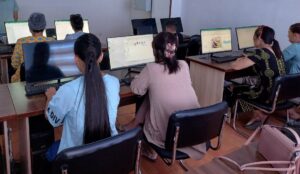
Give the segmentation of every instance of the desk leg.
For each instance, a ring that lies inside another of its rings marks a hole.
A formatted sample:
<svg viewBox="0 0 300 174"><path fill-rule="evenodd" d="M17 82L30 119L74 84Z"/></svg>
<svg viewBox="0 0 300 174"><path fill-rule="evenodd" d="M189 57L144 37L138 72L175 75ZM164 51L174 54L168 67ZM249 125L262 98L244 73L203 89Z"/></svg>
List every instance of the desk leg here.
<svg viewBox="0 0 300 174"><path fill-rule="evenodd" d="M215 104L221 102L223 98L223 90L224 86L225 72L197 63L191 61L190 66L190 71L192 83L197 96L201 107L203 107Z"/></svg>
<svg viewBox="0 0 300 174"><path fill-rule="evenodd" d="M1 77L0 82L3 83L9 83L8 68L8 64L6 59L0 59L0 65L1 73Z"/></svg>
<svg viewBox="0 0 300 174"><path fill-rule="evenodd" d="M9 174L11 173L10 168L10 162L9 147L8 131L7 121L5 121L3 122L4 136L4 144L5 148L4 146L5 150L4 148L5 153L5 157L6 169L6 173Z"/></svg>
<svg viewBox="0 0 300 174"><path fill-rule="evenodd" d="M22 163L22 169L26 171L27 174L31 174L32 173L31 166L31 161L30 144L30 140L29 123L29 118L27 117L21 120L20 121L20 149L22 149L20 152L20 156Z"/></svg>

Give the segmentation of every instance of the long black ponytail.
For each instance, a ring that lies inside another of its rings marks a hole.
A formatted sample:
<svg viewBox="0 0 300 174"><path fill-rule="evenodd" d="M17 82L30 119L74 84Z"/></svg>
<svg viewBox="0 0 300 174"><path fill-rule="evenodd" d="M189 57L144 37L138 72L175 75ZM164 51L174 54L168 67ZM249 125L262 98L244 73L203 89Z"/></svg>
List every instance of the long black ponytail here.
<svg viewBox="0 0 300 174"><path fill-rule="evenodd" d="M272 44L272 48L277 58L279 59L283 58L283 55L281 51L279 43L275 38L275 31L270 27L266 26L262 26L262 29L260 37L261 37L261 38L264 42L264 43L268 44Z"/></svg>
<svg viewBox="0 0 300 174"><path fill-rule="evenodd" d="M75 54L85 63L84 82L85 96L85 113L84 136L84 143L90 143L101 139L106 138L111 136L111 131L109 121L107 106L107 99L104 82L97 61L101 54L101 44L99 40L95 35L91 34L84 34L76 40L75 44L74 49Z"/></svg>

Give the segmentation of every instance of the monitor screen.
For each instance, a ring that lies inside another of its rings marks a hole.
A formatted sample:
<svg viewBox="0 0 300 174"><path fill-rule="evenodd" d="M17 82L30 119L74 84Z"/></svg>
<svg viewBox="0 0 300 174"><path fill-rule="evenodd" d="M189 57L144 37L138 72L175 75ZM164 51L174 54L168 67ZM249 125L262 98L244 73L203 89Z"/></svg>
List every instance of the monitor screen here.
<svg viewBox="0 0 300 174"><path fill-rule="evenodd" d="M166 31L166 25L168 21L171 21L175 23L177 27L177 32L180 33L178 32L183 32L183 29L181 19L180 17L175 17L177 18L166 18L160 19L163 32L164 31Z"/></svg>
<svg viewBox="0 0 300 174"><path fill-rule="evenodd" d="M71 34L75 33L73 29L69 20L57 20L55 21L55 25L57 40L64 40L67 34ZM83 28L83 32L88 33L89 33L89 27L88 20L84 20L83 22L84 22Z"/></svg>
<svg viewBox="0 0 300 174"><path fill-rule="evenodd" d="M75 41L55 41L49 42L31 43L23 44L23 51L25 63L25 76L26 82L31 83L36 82L47 81L57 79L80 75L81 74L76 65L74 61L74 45Z"/></svg>
<svg viewBox="0 0 300 174"><path fill-rule="evenodd" d="M258 27L259 26L251 26L247 27L240 27L236 28L236 32L237 36L238 44L239 49L243 49L250 48L254 47L253 37L255 32Z"/></svg>
<svg viewBox="0 0 300 174"><path fill-rule="evenodd" d="M9 22L5 22L6 33L7 33L8 44L14 44L16 43L18 39L25 37L32 36L32 32L31 34L28 24L28 21L20 21L16 22L13 21ZM44 29L43 37L44 36L46 36L46 33Z"/></svg>
<svg viewBox="0 0 300 174"><path fill-rule="evenodd" d="M126 37L108 38L108 46L110 62L110 68L112 69L116 69L130 67L155 61L152 48L153 35L151 34L149 35L128 36Z"/></svg>
<svg viewBox="0 0 300 174"><path fill-rule="evenodd" d="M154 18L149 18L147 19L135 19L131 20L132 24L133 32L134 35L139 35L152 34L156 34L158 33L157 28L156 22Z"/></svg>
<svg viewBox="0 0 300 174"><path fill-rule="evenodd" d="M217 28L215 29L205 29L200 31L201 38L202 52L203 54L221 52L230 51L232 50L231 35L231 28Z"/></svg>

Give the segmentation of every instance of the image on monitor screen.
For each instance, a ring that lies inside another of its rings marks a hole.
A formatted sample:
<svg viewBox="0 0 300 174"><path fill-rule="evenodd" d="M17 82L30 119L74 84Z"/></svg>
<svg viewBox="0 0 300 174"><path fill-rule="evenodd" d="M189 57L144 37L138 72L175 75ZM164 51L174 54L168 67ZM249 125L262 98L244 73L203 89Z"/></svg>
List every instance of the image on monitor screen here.
<svg viewBox="0 0 300 174"><path fill-rule="evenodd" d="M216 28L214 29L204 29L200 31L202 48L202 52L203 54L221 52L230 51L232 50L231 33L231 28Z"/></svg>
<svg viewBox="0 0 300 174"><path fill-rule="evenodd" d="M135 19L131 20L132 24L133 32L134 35L139 35L152 34L156 34L158 33L157 28L156 22L154 18L148 18L146 19Z"/></svg>
<svg viewBox="0 0 300 174"><path fill-rule="evenodd" d="M69 20L56 20L55 23L55 27L57 40L64 40L67 34L71 34L75 33L73 29L72 28L71 24ZM83 32L88 33L89 33L89 25L88 20L85 19L83 22L84 22L83 28Z"/></svg>
<svg viewBox="0 0 300 174"><path fill-rule="evenodd" d="M145 35L129 36L123 37L109 38L107 39L108 47L110 62L110 68L113 69L127 68L132 67L138 65L145 64L150 62L154 62L155 59L153 53L152 46L153 36L154 35L150 34L149 35Z"/></svg>
<svg viewBox="0 0 300 174"><path fill-rule="evenodd" d="M75 41L54 41L50 42L31 43L23 44L23 48L25 64L25 79L27 83L31 83L65 78L79 75L81 74L76 65L74 61L74 45Z"/></svg>
<svg viewBox="0 0 300 174"><path fill-rule="evenodd" d="M10 22L5 22L5 26L7 35L8 44L14 44L16 43L18 39L25 37L32 36L32 32L31 34L28 24L28 21L17 21L19 22L12 21L8 21ZM43 36L46 36L46 31L44 30Z"/></svg>
<svg viewBox="0 0 300 174"><path fill-rule="evenodd" d="M177 27L177 31L178 33L183 32L183 28L182 24L181 19L180 17L175 17L177 18L164 18L160 19L163 32L164 31L166 31L166 25L168 21L171 21L175 23Z"/></svg>
<svg viewBox="0 0 300 174"><path fill-rule="evenodd" d="M238 48L240 49L253 48L254 46L253 37L255 32L258 27L259 26L248 26L246 27L238 27L236 28L236 32L238 44Z"/></svg>

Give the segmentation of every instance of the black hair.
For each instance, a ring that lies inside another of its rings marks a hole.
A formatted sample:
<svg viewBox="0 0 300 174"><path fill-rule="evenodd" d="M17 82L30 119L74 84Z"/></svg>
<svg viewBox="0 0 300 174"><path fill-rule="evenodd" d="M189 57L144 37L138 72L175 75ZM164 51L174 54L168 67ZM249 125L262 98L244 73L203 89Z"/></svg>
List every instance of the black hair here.
<svg viewBox="0 0 300 174"><path fill-rule="evenodd" d="M170 74L175 73L180 69L179 64L177 60L176 55L170 58L168 58L165 56L165 52L167 44L175 44L177 50L178 42L176 36L173 35L173 34L166 32L161 32L155 37L152 43L153 50L155 58L155 62L158 63L162 64L165 66L165 70L168 69L169 73Z"/></svg>
<svg viewBox="0 0 300 174"><path fill-rule="evenodd" d="M83 25L83 20L80 14L73 14L71 15L70 16L70 20L72 28L76 31L82 31L83 27L84 23Z"/></svg>
<svg viewBox="0 0 300 174"><path fill-rule="evenodd" d="M173 20L168 20L166 23L166 27L173 27L177 28L177 23Z"/></svg>
<svg viewBox="0 0 300 174"><path fill-rule="evenodd" d="M283 55L281 51L279 43L275 38L275 32L271 27L265 26L260 26L262 27L258 27L257 31L260 30L261 30L260 34L260 38L264 41L264 43L271 45L272 45L272 48L277 58L279 59L283 58ZM257 33L256 31L255 33Z"/></svg>
<svg viewBox="0 0 300 174"><path fill-rule="evenodd" d="M296 23L292 25L291 24L290 28L289 28L292 33L295 33L300 34L300 23Z"/></svg>
<svg viewBox="0 0 300 174"><path fill-rule="evenodd" d="M41 30L32 30L32 32L37 33L43 32L45 30L43 29Z"/></svg>
<svg viewBox="0 0 300 174"><path fill-rule="evenodd" d="M109 120L107 106L107 99L105 87L103 79L97 61L101 54L101 44L99 39L95 35L91 34L84 34L76 40L74 47L74 51L77 56L85 63L84 82L85 96L85 113L84 136L84 144L96 141L101 139L106 138L111 136Z"/></svg>

